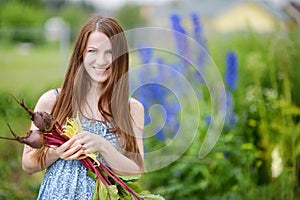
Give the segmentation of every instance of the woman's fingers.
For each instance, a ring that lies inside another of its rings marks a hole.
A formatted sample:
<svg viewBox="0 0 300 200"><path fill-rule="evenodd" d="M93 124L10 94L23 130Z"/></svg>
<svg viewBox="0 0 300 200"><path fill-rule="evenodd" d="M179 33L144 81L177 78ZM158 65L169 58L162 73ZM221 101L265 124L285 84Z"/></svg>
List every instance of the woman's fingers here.
<svg viewBox="0 0 300 200"><path fill-rule="evenodd" d="M71 147L71 145L77 140L74 138L72 138L70 139L63 144L59 147L59 151L63 152L67 150L67 149Z"/></svg>
<svg viewBox="0 0 300 200"><path fill-rule="evenodd" d="M79 159L78 158L79 156L84 153L82 147L82 146L78 140L75 139L77 138L72 138L66 142L58 148L57 147L56 151L60 158L67 160Z"/></svg>
<svg viewBox="0 0 300 200"><path fill-rule="evenodd" d="M74 152L70 152L72 153L70 154L64 159L69 160L76 160L81 159L81 158L83 154L84 153L82 149L80 147L80 149Z"/></svg>
<svg viewBox="0 0 300 200"><path fill-rule="evenodd" d="M75 146L71 148L70 148L61 154L61 157L62 159L71 160L77 159L80 155L84 153L81 146L77 145L79 146Z"/></svg>
<svg viewBox="0 0 300 200"><path fill-rule="evenodd" d="M76 136L78 140L81 144L85 153L91 153L98 152L99 150L99 146L101 146L101 137L98 135L92 133L86 132L88 131L84 131L80 133L76 135Z"/></svg>

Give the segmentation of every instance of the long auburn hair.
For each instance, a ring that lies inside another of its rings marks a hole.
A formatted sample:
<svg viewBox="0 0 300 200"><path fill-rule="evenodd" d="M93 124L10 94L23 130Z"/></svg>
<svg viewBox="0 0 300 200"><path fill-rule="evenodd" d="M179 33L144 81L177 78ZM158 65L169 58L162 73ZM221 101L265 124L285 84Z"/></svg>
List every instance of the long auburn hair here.
<svg viewBox="0 0 300 200"><path fill-rule="evenodd" d="M51 113L58 122L63 123L67 117L74 117L77 111L82 114L81 107L86 101L85 97L90 85L88 75L83 66L83 58L89 36L92 32L97 31L104 33L109 39L112 45L112 55L111 73L110 77L106 82L104 89L101 96L98 101L98 109L99 111L106 121L114 122L113 132L116 136L122 146L122 149L129 158L133 160L143 169L143 161L137 144L132 125L132 118L130 114L129 95L129 83L128 78L129 62L128 47L124 31L115 19L96 16L88 20L86 24L82 28L76 40L75 45L61 89ZM44 166L46 154L48 149L44 147L36 152L36 157L42 168ZM106 104L108 109L104 110Z"/></svg>

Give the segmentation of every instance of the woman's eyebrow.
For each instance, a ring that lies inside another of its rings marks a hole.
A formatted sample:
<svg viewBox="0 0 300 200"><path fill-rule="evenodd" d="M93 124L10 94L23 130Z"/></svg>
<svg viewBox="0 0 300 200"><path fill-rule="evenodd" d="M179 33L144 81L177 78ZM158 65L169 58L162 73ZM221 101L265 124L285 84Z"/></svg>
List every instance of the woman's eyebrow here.
<svg viewBox="0 0 300 200"><path fill-rule="evenodd" d="M92 45L89 46L88 44L87 48L92 48L96 49L98 48Z"/></svg>

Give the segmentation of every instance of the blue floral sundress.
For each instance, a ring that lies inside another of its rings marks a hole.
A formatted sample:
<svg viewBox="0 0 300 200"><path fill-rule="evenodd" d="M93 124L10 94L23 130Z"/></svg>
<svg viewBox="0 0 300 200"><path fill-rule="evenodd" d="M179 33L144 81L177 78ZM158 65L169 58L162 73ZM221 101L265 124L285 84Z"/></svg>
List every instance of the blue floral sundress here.
<svg viewBox="0 0 300 200"><path fill-rule="evenodd" d="M87 171L80 161L76 160L65 160L59 159L47 168L42 182L40 188L37 200L92 200L94 192L95 180L87 175ZM95 120L91 120L81 117L81 121L83 130L88 131L92 133L97 134L103 137L107 140L115 147L119 150L119 145L117 140L114 134L105 126L104 122ZM99 159L105 164L104 158L99 155Z"/></svg>

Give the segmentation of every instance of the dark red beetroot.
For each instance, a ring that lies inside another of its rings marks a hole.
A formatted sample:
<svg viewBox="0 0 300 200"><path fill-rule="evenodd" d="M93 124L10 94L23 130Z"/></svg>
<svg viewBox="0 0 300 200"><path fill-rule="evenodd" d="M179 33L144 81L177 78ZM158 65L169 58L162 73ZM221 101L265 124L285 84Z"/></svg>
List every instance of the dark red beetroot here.
<svg viewBox="0 0 300 200"><path fill-rule="evenodd" d="M56 122L52 115L46 112L34 112L25 106L24 101L24 99L21 99L21 101L19 101L12 95L11 95L16 102L28 113L29 113L31 121L32 121L39 130L45 133L47 133L51 132Z"/></svg>
<svg viewBox="0 0 300 200"><path fill-rule="evenodd" d="M19 142L22 143L26 144L32 147L37 149L42 147L43 146L45 142L44 137L44 133L39 130L30 130L28 131L26 136L24 137L20 137L15 134L9 125L10 124L7 124L10 130L10 131L14 137L15 138L12 138L0 137L0 139L14 140Z"/></svg>
<svg viewBox="0 0 300 200"><path fill-rule="evenodd" d="M40 148L45 144L49 146L48 142L49 143L54 145L59 146L65 142L68 138L67 136L63 135L63 129L59 123L55 121L55 120L52 115L46 112L34 112L25 106L23 98L20 102L12 95L11 95L16 102L29 114L32 121L38 129L39 130L29 130L26 135L25 137L20 137L15 134L12 130L10 126L7 124L14 138L0 137L0 139L14 140L20 142L20 143L24 143L34 148Z"/></svg>

